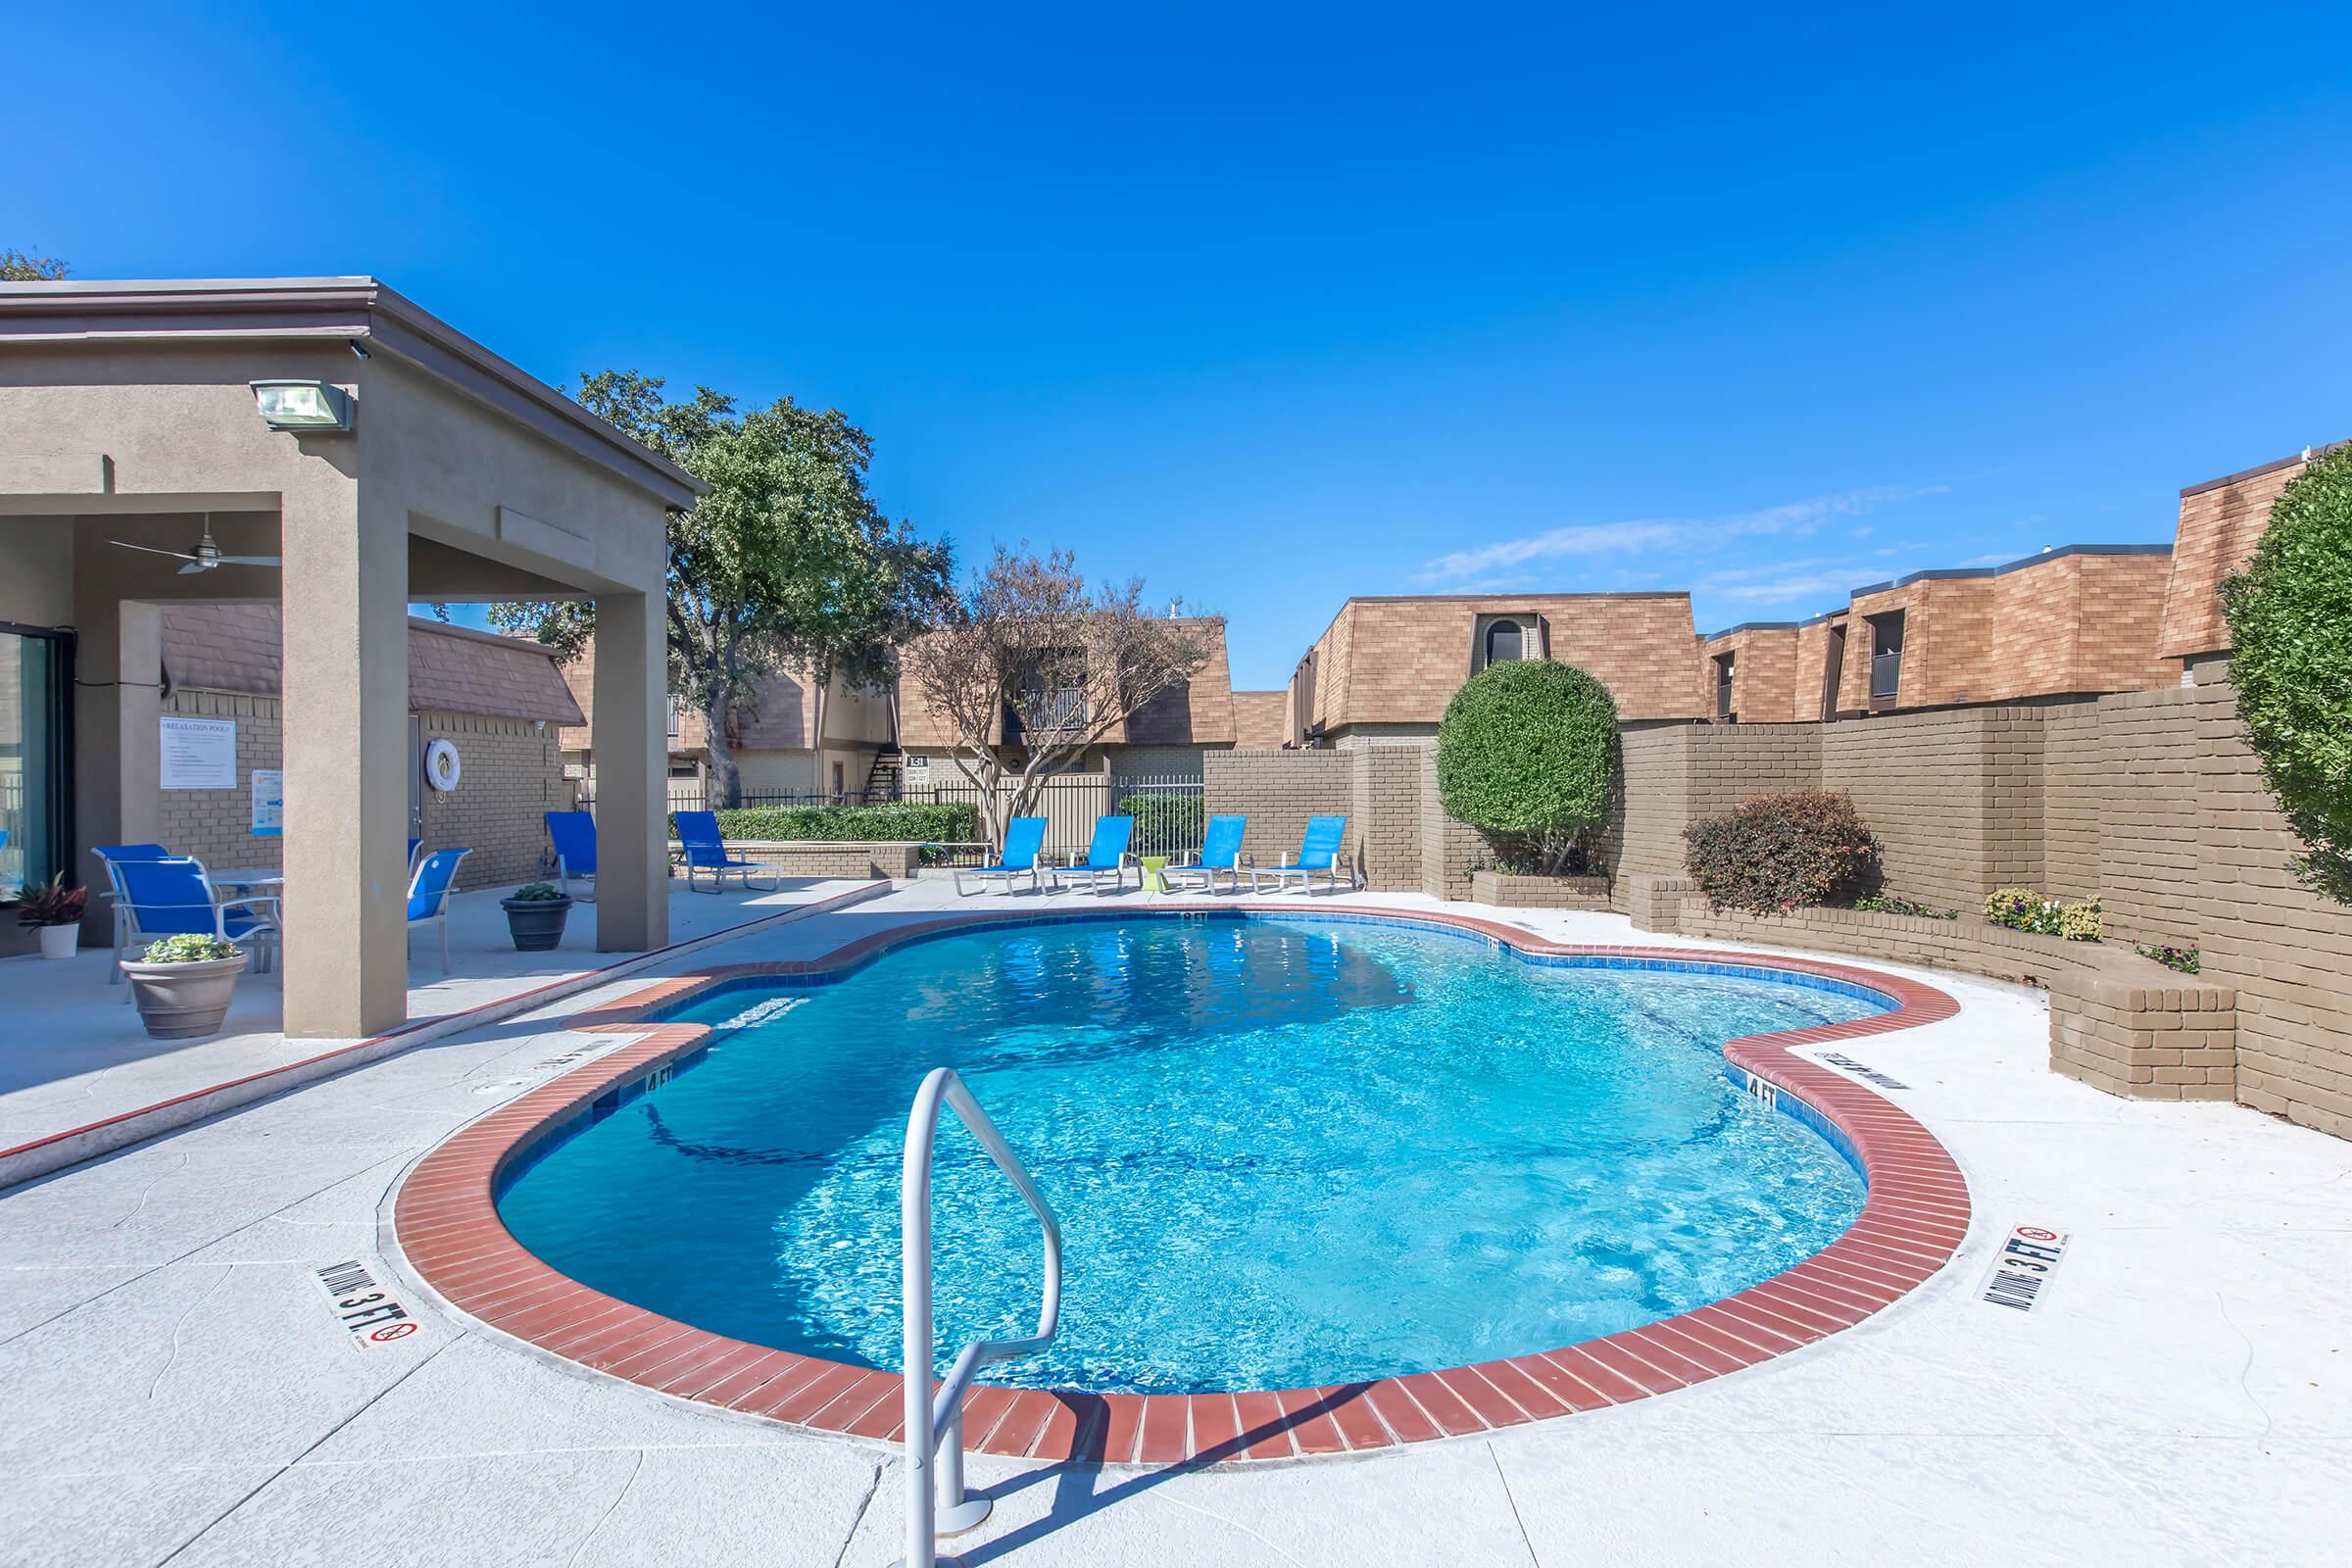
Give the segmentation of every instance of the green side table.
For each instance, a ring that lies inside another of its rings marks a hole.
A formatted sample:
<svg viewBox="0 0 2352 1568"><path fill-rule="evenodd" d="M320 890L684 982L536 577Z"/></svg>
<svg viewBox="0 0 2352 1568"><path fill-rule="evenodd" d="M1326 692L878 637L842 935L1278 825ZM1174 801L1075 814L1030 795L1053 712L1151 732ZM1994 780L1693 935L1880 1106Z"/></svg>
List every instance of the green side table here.
<svg viewBox="0 0 2352 1568"><path fill-rule="evenodd" d="M1157 894L1168 892L1162 873L1170 858L1163 856L1138 858L1142 870L1142 892Z"/></svg>

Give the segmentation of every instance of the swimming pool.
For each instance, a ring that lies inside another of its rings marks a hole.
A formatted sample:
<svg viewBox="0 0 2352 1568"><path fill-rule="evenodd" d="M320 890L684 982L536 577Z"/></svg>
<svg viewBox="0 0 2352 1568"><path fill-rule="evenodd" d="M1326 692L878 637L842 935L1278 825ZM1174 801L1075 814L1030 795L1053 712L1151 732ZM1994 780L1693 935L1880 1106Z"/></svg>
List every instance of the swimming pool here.
<svg viewBox="0 0 2352 1568"><path fill-rule="evenodd" d="M1720 1046L1738 1036L1842 1022L1887 1010L1887 999L1852 984L1718 964L1608 968L1606 959L1521 960L1490 943L1416 924L1286 918L1127 919L998 927L902 946L830 984L742 983L702 995L673 1017L713 1028L709 1054L666 1084L540 1148L505 1181L499 1214L523 1246L585 1286L722 1336L859 1365L897 1362L898 1161L907 1101L924 1070L944 1062L961 1071L1056 1205L1065 1232L1067 1290L1059 1341L1045 1354L992 1369L991 1382L1106 1392L1183 1392L1332 1385L1520 1354L1655 1322L1764 1281L1832 1243L1862 1209L1862 1180L1838 1148L1730 1081ZM938 1171L937 1307L943 1344L1003 1331L1034 1311L1039 1261L1034 1222L967 1136L944 1131Z"/></svg>

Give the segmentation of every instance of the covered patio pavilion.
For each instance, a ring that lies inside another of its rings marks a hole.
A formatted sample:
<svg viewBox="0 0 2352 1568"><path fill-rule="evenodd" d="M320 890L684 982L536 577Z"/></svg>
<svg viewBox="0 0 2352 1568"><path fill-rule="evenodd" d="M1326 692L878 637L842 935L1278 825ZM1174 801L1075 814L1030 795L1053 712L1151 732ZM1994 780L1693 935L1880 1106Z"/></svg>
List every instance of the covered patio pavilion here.
<svg viewBox="0 0 2352 1568"><path fill-rule="evenodd" d="M290 1038L353 1040L396 1029L408 1014L407 849L412 820L408 610L414 600L593 599L598 621L599 901L581 909L601 953L644 952L668 942L662 612L665 517L701 493L697 480L372 278L0 283L0 670L13 684L18 711L0 749L11 771L9 879L108 884L91 845L172 841L165 815L163 611L190 603L274 603L282 612L283 1026ZM81 941L112 946L112 914L94 898ZM203 565L154 552L207 553L276 563Z"/></svg>

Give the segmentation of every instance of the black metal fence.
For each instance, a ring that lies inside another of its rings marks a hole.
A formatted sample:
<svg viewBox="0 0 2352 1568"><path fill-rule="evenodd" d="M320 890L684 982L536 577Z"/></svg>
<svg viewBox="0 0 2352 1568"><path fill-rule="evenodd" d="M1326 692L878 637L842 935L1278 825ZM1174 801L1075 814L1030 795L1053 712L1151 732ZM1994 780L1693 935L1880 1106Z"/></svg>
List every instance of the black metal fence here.
<svg viewBox="0 0 2352 1568"><path fill-rule="evenodd" d="M1090 772L1054 775L1042 782L1034 812L1047 817L1046 852L1056 859L1088 849L1097 818L1118 811L1137 819L1129 849L1138 856L1180 858L1201 848L1204 825L1201 779L1185 776L1109 775ZM902 803L981 806L981 787L956 776L937 782L907 779L894 793L858 791L836 793L744 792L740 804L744 808L849 808ZM705 789L700 779L669 779L666 801L670 811L707 809ZM583 785L578 795L580 808L593 808L593 793ZM1014 791L1001 786L998 796L1009 807ZM976 859L975 854L941 856L944 860Z"/></svg>

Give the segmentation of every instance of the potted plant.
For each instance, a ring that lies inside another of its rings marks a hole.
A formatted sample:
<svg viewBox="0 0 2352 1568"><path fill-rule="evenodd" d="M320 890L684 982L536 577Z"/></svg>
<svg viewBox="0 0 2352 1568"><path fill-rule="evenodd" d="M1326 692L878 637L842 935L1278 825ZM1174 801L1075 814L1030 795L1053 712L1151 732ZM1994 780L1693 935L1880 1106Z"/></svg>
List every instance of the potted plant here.
<svg viewBox="0 0 2352 1568"><path fill-rule="evenodd" d="M249 957L228 940L209 934L187 933L164 937L150 944L138 959L125 959L121 964L150 1037L161 1039L194 1039L218 1033L230 1004L237 975L245 969Z"/></svg>
<svg viewBox="0 0 2352 1568"><path fill-rule="evenodd" d="M555 950L562 938L573 900L550 883L537 882L523 886L500 903L506 912L514 945L518 951L535 952Z"/></svg>
<svg viewBox="0 0 2352 1568"><path fill-rule="evenodd" d="M53 959L72 958L78 945L78 929L86 905L87 891L79 886L67 887L62 871L45 884L25 884L19 892L19 925L38 930L41 957Z"/></svg>

